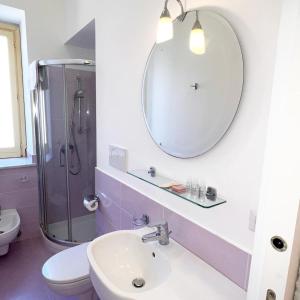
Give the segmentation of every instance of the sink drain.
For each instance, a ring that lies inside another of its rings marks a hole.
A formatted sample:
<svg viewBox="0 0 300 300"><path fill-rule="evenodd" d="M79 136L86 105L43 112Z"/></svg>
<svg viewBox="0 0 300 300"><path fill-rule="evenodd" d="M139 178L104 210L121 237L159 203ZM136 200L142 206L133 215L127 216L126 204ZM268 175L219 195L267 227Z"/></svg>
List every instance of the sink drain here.
<svg viewBox="0 0 300 300"><path fill-rule="evenodd" d="M136 288L142 288L145 284L145 280L142 278L137 278L132 281L132 285Z"/></svg>

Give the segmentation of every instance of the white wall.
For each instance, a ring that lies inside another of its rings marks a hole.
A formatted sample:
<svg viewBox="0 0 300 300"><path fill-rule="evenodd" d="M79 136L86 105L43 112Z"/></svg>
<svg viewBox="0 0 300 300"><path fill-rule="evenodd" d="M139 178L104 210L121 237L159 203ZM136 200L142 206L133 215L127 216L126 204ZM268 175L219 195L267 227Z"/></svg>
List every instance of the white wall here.
<svg viewBox="0 0 300 300"><path fill-rule="evenodd" d="M100 10L101 8L102 1L90 0L63 0L65 17L65 40L69 40L74 34L80 30L91 21L92 21L99 12L96 10Z"/></svg>
<svg viewBox="0 0 300 300"><path fill-rule="evenodd" d="M45 0L41 1L31 0L0 0L0 4L2 4L25 10L27 29L28 49L29 63L36 59L51 58L79 58L86 55L86 50L75 47L64 46L65 40L64 6L62 1L58 0Z"/></svg>
<svg viewBox="0 0 300 300"><path fill-rule="evenodd" d="M67 11L73 18L68 20L68 28L80 26L96 16L96 36L98 120L98 167L149 195L158 195L153 187L151 191L142 183L135 181L128 176L112 169L108 164L108 145L115 143L129 149L129 169L146 168L152 165L156 167L159 173L184 182L188 177L195 177L208 184L216 187L221 195L229 202L227 212L221 219L211 221L210 227L217 232L222 227L222 235L251 251L253 242L253 233L248 230L249 209L256 210L258 203L270 96L272 83L277 34L280 15L281 1L235 0L218 1L214 0L187 0L188 8L198 7L208 7L220 13L228 19L239 36L245 59L245 84L242 102L235 121L223 140L212 150L199 158L182 160L168 156L156 147L147 131L142 114L141 101L141 91L142 77L147 58L155 40L157 20L163 5L163 0L89 1L89 5L85 5L86 1L76 1L80 10L77 12L72 0L65 0ZM160 193L161 198L156 200L165 202L169 207L174 207L186 216L190 216L194 221L203 225L203 209L185 203L175 204L176 199L165 201L166 195ZM214 214L210 213L205 219L214 219ZM72 6L72 11L67 9Z"/></svg>

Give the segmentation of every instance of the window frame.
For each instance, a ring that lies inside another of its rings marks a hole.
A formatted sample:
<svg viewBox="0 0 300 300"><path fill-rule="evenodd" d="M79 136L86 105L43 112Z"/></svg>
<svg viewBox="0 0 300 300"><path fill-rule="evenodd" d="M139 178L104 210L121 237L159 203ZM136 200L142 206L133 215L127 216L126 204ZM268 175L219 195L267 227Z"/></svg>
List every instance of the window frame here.
<svg viewBox="0 0 300 300"><path fill-rule="evenodd" d="M12 99L14 132L14 136L15 148L0 148L0 159L11 158L15 158L22 157L26 156L26 133L25 114L24 95L23 80L22 57L21 48L20 27L17 25L5 23L0 22L0 35L4 35L8 38L9 44L10 67L10 71L12 87Z"/></svg>

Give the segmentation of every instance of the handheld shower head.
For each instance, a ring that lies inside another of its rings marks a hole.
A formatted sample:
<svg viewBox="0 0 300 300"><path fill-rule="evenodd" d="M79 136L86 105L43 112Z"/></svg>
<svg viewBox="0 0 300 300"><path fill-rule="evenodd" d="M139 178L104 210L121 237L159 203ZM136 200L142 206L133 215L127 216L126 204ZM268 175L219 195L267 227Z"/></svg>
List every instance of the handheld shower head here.
<svg viewBox="0 0 300 300"><path fill-rule="evenodd" d="M79 75L76 77L77 81L77 89L74 95L74 100L76 99L80 99L79 100L84 98L84 90L82 90L81 85L81 77Z"/></svg>
<svg viewBox="0 0 300 300"><path fill-rule="evenodd" d="M77 89L74 95L74 100L77 99L83 99L84 97L84 91L82 89L78 89L78 91Z"/></svg>

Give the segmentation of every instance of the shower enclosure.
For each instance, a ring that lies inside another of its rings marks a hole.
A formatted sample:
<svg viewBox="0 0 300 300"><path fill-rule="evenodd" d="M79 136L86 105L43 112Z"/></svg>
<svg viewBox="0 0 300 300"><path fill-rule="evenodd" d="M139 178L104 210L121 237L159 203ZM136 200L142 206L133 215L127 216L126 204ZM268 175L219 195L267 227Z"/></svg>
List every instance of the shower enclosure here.
<svg viewBox="0 0 300 300"><path fill-rule="evenodd" d="M91 240L96 237L95 228L95 213L88 212L83 205L83 197L94 193L94 170L96 163L96 100L95 77L95 65L93 61L78 59L74 60L45 60L37 62L38 82L36 88L33 92L33 97L35 109L35 129L39 183L40 217L41 228L45 236L52 241L65 245L72 245Z"/></svg>

